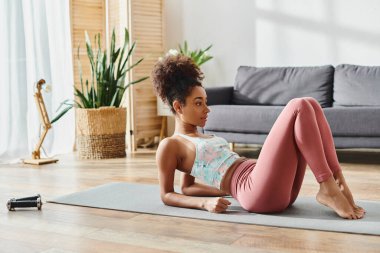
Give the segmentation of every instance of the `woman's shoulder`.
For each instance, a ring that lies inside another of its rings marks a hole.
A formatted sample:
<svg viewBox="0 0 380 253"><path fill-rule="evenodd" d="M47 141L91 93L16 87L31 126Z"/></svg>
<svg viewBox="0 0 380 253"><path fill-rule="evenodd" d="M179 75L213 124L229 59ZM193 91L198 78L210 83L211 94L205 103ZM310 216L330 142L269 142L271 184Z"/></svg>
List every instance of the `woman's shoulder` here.
<svg viewBox="0 0 380 253"><path fill-rule="evenodd" d="M178 149L180 144L178 139L173 136L169 136L171 137L167 137L160 141L158 147L157 151L169 151L173 152L178 151Z"/></svg>

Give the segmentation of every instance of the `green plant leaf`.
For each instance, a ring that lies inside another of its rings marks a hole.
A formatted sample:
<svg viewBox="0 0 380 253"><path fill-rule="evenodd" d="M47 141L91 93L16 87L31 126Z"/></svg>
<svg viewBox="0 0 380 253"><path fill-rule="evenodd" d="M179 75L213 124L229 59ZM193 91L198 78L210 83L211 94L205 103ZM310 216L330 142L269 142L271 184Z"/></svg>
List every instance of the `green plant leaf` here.
<svg viewBox="0 0 380 253"><path fill-rule="evenodd" d="M126 64L128 61L133 52L136 45L136 43L134 42L131 47L129 51L128 52L126 59L125 59L120 71L121 72L123 72L124 68L125 68ZM121 76L120 74L119 76Z"/></svg>
<svg viewBox="0 0 380 253"><path fill-rule="evenodd" d="M69 106L71 105L68 106L65 108L57 115L52 119L50 123L52 124L59 120L60 118L66 114L69 110L73 108L73 105Z"/></svg>
<svg viewBox="0 0 380 253"><path fill-rule="evenodd" d="M188 45L186 40L185 39L184 46L184 52L187 56L188 52Z"/></svg>
<svg viewBox="0 0 380 253"><path fill-rule="evenodd" d="M119 89L117 89L116 92L115 92L110 104L110 106L114 106L117 96L118 98Z"/></svg>
<svg viewBox="0 0 380 253"><path fill-rule="evenodd" d="M125 29L124 39L124 43L121 53L118 66L117 71L117 73L120 73L121 71L120 66L121 68L121 63L122 63L125 51L126 50L129 43L129 34L127 29Z"/></svg>
<svg viewBox="0 0 380 253"><path fill-rule="evenodd" d="M129 83L125 86L125 88L130 87L128 86L133 85L143 81L149 78L150 77L144 77L142 78L141 78L135 81L133 81Z"/></svg>
<svg viewBox="0 0 380 253"><path fill-rule="evenodd" d="M83 86L83 83L82 70L80 58L80 44L78 43L77 54L77 58L78 64L79 74L81 87L82 93L84 88Z"/></svg>
<svg viewBox="0 0 380 253"><path fill-rule="evenodd" d="M187 41L185 40L183 44L184 45L178 44L179 53L186 56L190 57L194 62L197 66L199 66L203 64L213 58L212 56L206 55L206 52L211 49L212 45L212 44L207 47L206 49L192 50L189 49Z"/></svg>
<svg viewBox="0 0 380 253"><path fill-rule="evenodd" d="M61 102L59 106L56 110L56 112L60 110L60 109L63 105L67 105L67 102L72 100L68 99L67 99L65 100L62 102Z"/></svg>
<svg viewBox="0 0 380 253"><path fill-rule="evenodd" d="M213 45L212 44L210 45L205 49L202 51L207 52L209 50L210 50Z"/></svg>
<svg viewBox="0 0 380 253"><path fill-rule="evenodd" d="M93 108L97 108L96 99L96 94L94 86L92 86L90 90L91 95L90 104L91 106L89 107Z"/></svg>
<svg viewBox="0 0 380 253"><path fill-rule="evenodd" d="M115 51L115 42L116 38L115 33L115 28L113 28L113 30L111 38L110 50L110 54L111 56L114 55Z"/></svg>
<svg viewBox="0 0 380 253"><path fill-rule="evenodd" d="M89 58L91 66L91 87L90 91L91 93L90 95L92 99L91 100L93 108L96 108L95 101L95 79L96 69L94 61L94 56L91 44L87 31L85 31L86 45L88 58ZM95 39L96 41L96 37L95 35Z"/></svg>
<svg viewBox="0 0 380 253"><path fill-rule="evenodd" d="M87 99L86 98L78 89L74 87L75 91L75 96L79 97L81 101L84 108L91 108L91 105L89 100Z"/></svg>
<svg viewBox="0 0 380 253"><path fill-rule="evenodd" d="M96 102L97 106L100 106L102 97L103 97L103 89L104 91L103 85L104 81L103 70L103 60L104 56L101 48L100 33L97 38L98 39L97 43L98 47L97 59L96 64L97 88L97 98Z"/></svg>
<svg viewBox="0 0 380 253"><path fill-rule="evenodd" d="M199 66L212 59L214 57L210 56L206 56L206 58L205 56L199 64Z"/></svg>
<svg viewBox="0 0 380 253"><path fill-rule="evenodd" d="M113 59L112 60L114 64L115 66L115 64L120 52L120 48L118 49L117 49L115 53L113 55Z"/></svg>
<svg viewBox="0 0 380 253"><path fill-rule="evenodd" d="M82 93L86 95L87 96L85 96L88 101L89 101L89 100L91 96L91 95L88 89L89 87L88 88L89 84L88 86L88 80L86 80L86 93Z"/></svg>
<svg viewBox="0 0 380 253"><path fill-rule="evenodd" d="M83 108L83 106L81 104L74 100L71 101L75 104L73 104L74 107ZM76 105L76 106L75 107L75 105Z"/></svg>
<svg viewBox="0 0 380 253"><path fill-rule="evenodd" d="M142 58L139 60L128 68L128 69L125 70L123 75L125 75L125 73L129 71L143 61L144 58Z"/></svg>
<svg viewBox="0 0 380 253"><path fill-rule="evenodd" d="M94 64L94 58L93 51L91 46L91 42L89 38L89 36L86 30L85 32L86 46L87 50L87 54L90 61L92 71L94 72L95 71Z"/></svg>

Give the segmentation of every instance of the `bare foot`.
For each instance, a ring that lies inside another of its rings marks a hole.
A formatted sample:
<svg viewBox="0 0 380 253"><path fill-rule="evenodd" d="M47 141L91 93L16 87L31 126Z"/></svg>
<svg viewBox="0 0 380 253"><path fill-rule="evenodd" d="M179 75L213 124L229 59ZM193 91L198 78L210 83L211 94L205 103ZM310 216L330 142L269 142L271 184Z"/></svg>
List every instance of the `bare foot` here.
<svg viewBox="0 0 380 253"><path fill-rule="evenodd" d="M332 177L320 184L320 189L316 197L317 201L322 204L333 209L340 217L347 219L360 219L365 215L361 211L354 209L343 194L339 189Z"/></svg>
<svg viewBox="0 0 380 253"><path fill-rule="evenodd" d="M364 213L366 213L365 209L355 204L353 196L349 188L341 171L337 172L339 173L334 174L335 181L338 186L340 190L346 198L350 204L354 209Z"/></svg>

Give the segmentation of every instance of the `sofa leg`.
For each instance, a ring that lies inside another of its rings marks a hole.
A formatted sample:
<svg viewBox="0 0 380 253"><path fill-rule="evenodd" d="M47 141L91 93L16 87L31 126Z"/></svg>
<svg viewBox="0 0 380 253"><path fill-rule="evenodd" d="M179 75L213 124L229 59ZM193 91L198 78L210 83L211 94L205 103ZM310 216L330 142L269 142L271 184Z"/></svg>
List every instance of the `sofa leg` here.
<svg viewBox="0 0 380 253"><path fill-rule="evenodd" d="M233 151L234 151L235 147L235 143L233 142L228 144L230 145L230 150Z"/></svg>

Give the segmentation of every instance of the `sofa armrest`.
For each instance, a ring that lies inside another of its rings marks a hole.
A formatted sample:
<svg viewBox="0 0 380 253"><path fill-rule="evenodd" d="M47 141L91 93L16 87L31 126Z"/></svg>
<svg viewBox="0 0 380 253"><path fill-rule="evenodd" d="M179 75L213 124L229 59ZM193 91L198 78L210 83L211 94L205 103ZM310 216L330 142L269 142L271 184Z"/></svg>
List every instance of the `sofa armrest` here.
<svg viewBox="0 0 380 253"><path fill-rule="evenodd" d="M209 87L205 88L205 90L207 94L208 105L227 104L231 104L234 87L232 86L224 86L220 87Z"/></svg>

